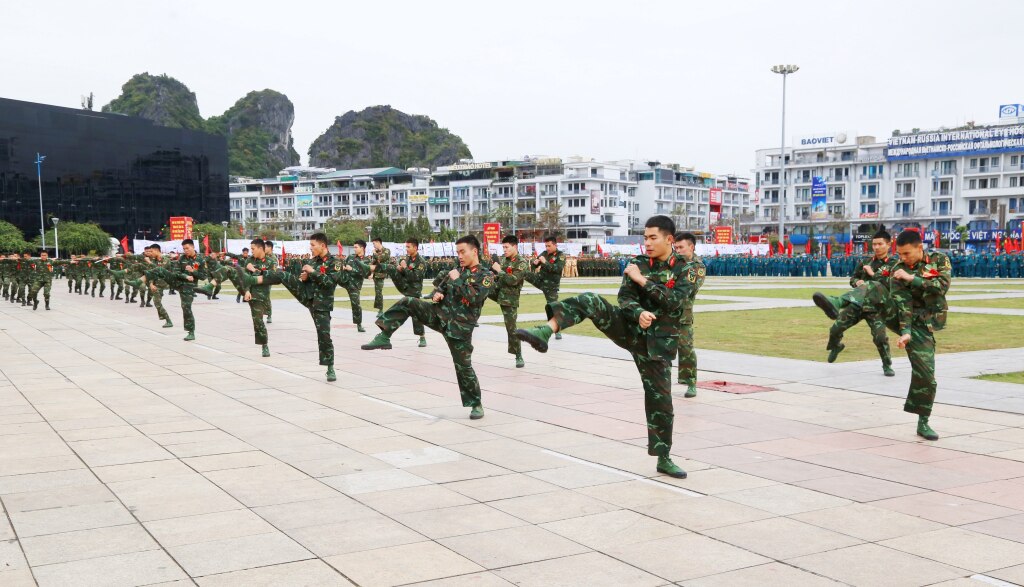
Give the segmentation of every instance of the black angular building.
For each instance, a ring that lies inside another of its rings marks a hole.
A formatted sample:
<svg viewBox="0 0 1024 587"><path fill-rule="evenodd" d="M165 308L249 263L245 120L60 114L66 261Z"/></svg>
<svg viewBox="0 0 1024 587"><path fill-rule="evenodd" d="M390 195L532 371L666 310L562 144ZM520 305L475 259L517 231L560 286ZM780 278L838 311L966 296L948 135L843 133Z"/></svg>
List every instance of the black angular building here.
<svg viewBox="0 0 1024 587"><path fill-rule="evenodd" d="M224 137L203 132L158 126L146 119L0 98L0 217L18 226L29 240L40 234L39 186L35 161L37 153L45 156L42 166L42 207L47 231L52 231L51 217L77 222L96 222L114 237L147 238L155 241L172 216L190 216L197 222L218 222L229 219L227 143Z"/></svg>

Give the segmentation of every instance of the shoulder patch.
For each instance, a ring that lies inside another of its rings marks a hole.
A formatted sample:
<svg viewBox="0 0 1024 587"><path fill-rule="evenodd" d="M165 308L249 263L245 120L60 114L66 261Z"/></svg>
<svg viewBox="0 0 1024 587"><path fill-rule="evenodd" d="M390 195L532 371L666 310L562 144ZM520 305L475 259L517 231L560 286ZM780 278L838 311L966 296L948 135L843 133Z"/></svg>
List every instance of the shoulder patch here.
<svg viewBox="0 0 1024 587"><path fill-rule="evenodd" d="M493 277L490 275L485 275L482 279L481 284L485 287L492 287L493 285Z"/></svg>

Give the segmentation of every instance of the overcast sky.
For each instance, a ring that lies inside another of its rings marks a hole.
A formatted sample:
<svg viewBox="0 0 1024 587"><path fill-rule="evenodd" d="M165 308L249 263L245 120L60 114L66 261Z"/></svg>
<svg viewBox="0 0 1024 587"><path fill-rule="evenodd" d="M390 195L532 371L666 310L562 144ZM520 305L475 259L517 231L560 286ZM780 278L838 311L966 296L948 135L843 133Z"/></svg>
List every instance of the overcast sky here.
<svg viewBox="0 0 1024 587"><path fill-rule="evenodd" d="M796 63L802 68L788 82L786 137L844 129L887 138L892 130L995 121L999 103L1024 103L1024 79L1019 76L1024 53L1019 44L1024 1L996 0L978 4L949 1L777 1L773 2L475 1L356 2L299 0L47 1L4 3L3 97L77 107L82 93L95 92L97 109L119 95L121 85L135 73L169 74L195 91L203 117L221 113L250 90L270 88L286 93L295 105L294 145L307 163L309 144L344 112L384 103L408 113L428 115L464 139L478 161L527 155L580 155L602 159L637 158L681 163L709 172L750 175L755 149L777 146L780 138L781 78L768 70L775 63Z"/></svg>

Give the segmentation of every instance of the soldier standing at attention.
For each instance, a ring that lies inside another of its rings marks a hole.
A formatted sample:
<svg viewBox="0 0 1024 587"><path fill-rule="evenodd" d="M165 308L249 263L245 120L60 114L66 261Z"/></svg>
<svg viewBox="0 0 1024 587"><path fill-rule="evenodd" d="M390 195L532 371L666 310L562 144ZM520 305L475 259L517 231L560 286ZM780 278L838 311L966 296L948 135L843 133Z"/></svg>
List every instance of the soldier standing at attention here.
<svg viewBox="0 0 1024 587"><path fill-rule="evenodd" d="M371 265L371 270L376 274L383 274L391 277L396 287L402 295L418 298L422 296L423 280L426 264L418 254L419 240L414 238L408 238L405 244L407 255L401 258L397 264L392 262L384 265ZM414 335L419 337L418 347L426 347L425 329L415 314L412 318Z"/></svg>
<svg viewBox="0 0 1024 587"><path fill-rule="evenodd" d="M379 319L384 310L383 301L383 288L386 275L382 272L378 273L375 269L379 267L387 265L391 257L390 251L383 247L382 241L379 237L375 237L371 240L374 250L370 260L371 268L371 275L374 285L374 303L373 308L378 310L377 317Z"/></svg>
<svg viewBox="0 0 1024 587"><path fill-rule="evenodd" d="M332 382L338 380L333 368L334 360L334 349L330 331L331 311L333 310L336 281L335 273L342 270L341 261L336 261L329 253L327 236L323 233L315 233L310 237L309 244L313 256L306 263L294 269L296 275L290 270L273 269L260 276L247 275L239 267L236 284L249 290L255 285L266 285L283 284L296 299L309 310L315 326L318 340L319 364L327 367L326 376L327 381Z"/></svg>
<svg viewBox="0 0 1024 587"><path fill-rule="evenodd" d="M834 362L839 354L846 346L841 343L842 333L855 325L862 319L868 323L875 344L882 362L884 375L891 377L896 375L891 366L892 362L886 328L886 316L872 305L859 303L861 296L840 296L844 300L832 299L817 292L812 298L818 306L825 310L835 322L827 348L830 352L828 362ZM883 291L888 289L892 268L898 261L898 257L890 256L891 234L881 229L873 235L871 243L873 255L856 265L849 281L852 287L857 288L868 282L878 282L884 286ZM838 314L827 309L829 305L838 309Z"/></svg>
<svg viewBox="0 0 1024 587"><path fill-rule="evenodd" d="M547 303L557 302L561 278L566 264L566 256L558 251L556 237L547 235L544 240L545 251L531 261L532 267L536 272L528 273L526 277L527 282L541 290ZM556 340L561 339L561 333L557 332L555 336Z"/></svg>
<svg viewBox="0 0 1024 587"><path fill-rule="evenodd" d="M403 297L393 305L375 323L382 331L367 344L361 346L363 350L392 349L390 337L408 318L414 317L420 320L428 327L442 334L451 351L463 406L471 408L470 419L484 418L480 385L472 365L472 334L480 315L481 310L494 283L494 274L480 263L480 243L474 236L464 236L455 243L460 267L440 276L434 280L434 290L429 301L410 296Z"/></svg>
<svg viewBox="0 0 1024 587"><path fill-rule="evenodd" d="M678 478L686 478L686 472L674 464L670 456L674 415L671 392L671 363L677 352L681 321L689 297L688 288L676 286L689 281L691 272L696 280L696 266L679 261L673 250L675 227L673 219L658 214L647 220L644 233L646 254L635 257L625 269L616 307L599 295L590 292L545 305L549 321L545 325L516 331L519 337L540 352L546 352L551 333L568 328L589 318L612 342L631 353L640 374L645 392L645 407L648 432L648 454L658 457L657 471Z"/></svg>
<svg viewBox="0 0 1024 587"><path fill-rule="evenodd" d="M696 295L703 284L706 276L706 269L702 261L695 253L696 238L692 233L686 232L675 233L674 252L682 258L687 279L679 283L675 286L685 288L687 292L687 298L680 325L680 334L678 350L678 383L688 385L684 397L691 398L697 396L696 383L697 359L694 347L693 314L693 307Z"/></svg>
<svg viewBox="0 0 1024 587"><path fill-rule="evenodd" d="M521 342L515 335L518 309L524 278L529 272L529 262L518 254L518 239L511 234L502 239L503 255L502 261L493 263L492 268L496 275L495 284L488 297L498 303L502 313L507 335L507 352L514 355L517 369L526 366L521 351Z"/></svg>
<svg viewBox="0 0 1024 587"><path fill-rule="evenodd" d="M357 327L359 333L366 332L362 325L362 309L360 303L360 293L364 279L370 275L370 269L369 258L365 256L366 244L364 240L359 239L355 241L353 248L354 252L345 259L339 277L344 277L347 273L347 279L339 279L339 285L343 286L347 291L351 307L353 322Z"/></svg>

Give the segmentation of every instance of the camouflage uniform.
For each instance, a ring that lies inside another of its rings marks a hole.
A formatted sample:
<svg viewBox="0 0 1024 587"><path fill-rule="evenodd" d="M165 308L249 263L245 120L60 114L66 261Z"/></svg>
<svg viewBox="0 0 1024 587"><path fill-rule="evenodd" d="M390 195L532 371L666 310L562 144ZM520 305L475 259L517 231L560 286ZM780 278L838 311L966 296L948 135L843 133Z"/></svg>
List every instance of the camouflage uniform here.
<svg viewBox="0 0 1024 587"><path fill-rule="evenodd" d="M250 308L255 340L255 345L268 345L268 333L263 317L270 314L271 304L270 292L272 287L266 284L247 286L239 286L239 292L243 294L247 292L251 294L251 298L248 303ZM254 276L265 275L276 268L268 258L260 260L253 257L245 259L244 270ZM251 263L256 271L250 273L245 267Z"/></svg>
<svg viewBox="0 0 1024 587"><path fill-rule="evenodd" d="M546 250L539 255L538 259L534 259L531 263L536 272L532 272L527 275L525 280L542 291L547 303L558 301L558 293L562 276L566 262L565 254L560 251L550 254ZM540 258L544 258L544 262L540 262Z"/></svg>
<svg viewBox="0 0 1024 587"><path fill-rule="evenodd" d="M361 257L351 254L344 261L344 265L352 267L352 271L345 271L343 268L339 275L343 273L349 274L347 279L339 279L338 285L346 289L350 302L352 314L353 324L361 327L362 319L362 310L360 302L360 294L363 284L364 279L370 275L369 257L365 256Z"/></svg>
<svg viewBox="0 0 1024 587"><path fill-rule="evenodd" d="M878 315L870 305L862 305L863 311L860 317L856 316L855 308L845 314L841 311L839 320L837 320L838 327L845 330L852 327L862 319L868 324L875 345L885 370L891 368L892 360L886 331L885 316ZM850 278L850 285L856 288L858 281L870 282L874 281L880 283L888 289L889 276L893 267L899 260L898 256L888 256L884 259L878 259L872 255L857 264ZM865 264L872 268L874 275L868 275L864 268ZM838 328L835 323L833 329Z"/></svg>
<svg viewBox="0 0 1024 587"><path fill-rule="evenodd" d="M444 298L438 303L409 296L402 298L381 315L376 324L388 338L409 318L419 320L428 327L442 334L451 352L463 407L481 407L481 393L479 381L472 366L472 334L479 318L482 307L495 283L494 273L480 264L472 268L462 268L459 277L453 281L446 273L434 280L435 291L444 294Z"/></svg>
<svg viewBox="0 0 1024 587"><path fill-rule="evenodd" d="M28 299L33 305L34 310L38 305L38 294L41 288L44 294L45 308L49 309L54 268L54 261L50 260L44 261L40 259L33 259L30 265L32 270L31 279L31 287Z"/></svg>
<svg viewBox="0 0 1024 587"><path fill-rule="evenodd" d="M108 260L107 265L111 272L110 287L110 300L120 299L125 290L125 273L127 265L122 257L115 257Z"/></svg>
<svg viewBox="0 0 1024 587"><path fill-rule="evenodd" d="M694 254L690 262L680 256L677 262L685 263L684 268L686 279L680 282L676 287L684 287L688 293L680 325L680 336L678 350L678 383L689 385L696 383L697 359L694 348L693 307L697 293L702 286L706 276L706 269L702 260Z"/></svg>
<svg viewBox="0 0 1024 587"><path fill-rule="evenodd" d="M648 280L643 288L624 275L618 294L618 308L600 296L589 292L546 305L547 316L556 321L561 331L589 318L599 330L618 346L630 352L639 371L645 392L645 407L648 431L648 453L661 457L668 457L671 447L674 415L671 391L671 362L677 351L681 323L687 304L689 288L680 286L686 279L687 264L677 261L678 257L674 253L665 261L657 261L645 255L640 255L631 260ZM643 311L651 311L658 318L645 330L640 328L638 321Z"/></svg>
<svg viewBox="0 0 1024 587"><path fill-rule="evenodd" d="M951 282L951 264L945 253L925 252L924 258L912 268L899 261L893 267L893 272L901 269L915 276L911 282L895 279L891 280L890 293L894 314L889 323L890 328L901 335L909 334L912 338L905 348L911 364L911 380L904 411L927 417L931 412L937 388L934 360L935 346L934 332L941 330L945 327L948 307L945 297Z"/></svg>
<svg viewBox="0 0 1024 587"><path fill-rule="evenodd" d="M192 308L197 282L207 278L206 258L199 255L188 257L182 253L178 259L171 262L167 267L151 269L145 273L148 283L161 279L178 291L183 315L184 329L190 333L194 333L195 327L195 320ZM191 273L185 269L191 265L194 269ZM193 281L186 280L187 276L193 276Z"/></svg>
<svg viewBox="0 0 1024 587"><path fill-rule="evenodd" d="M370 256L371 260L371 264L376 265L377 269L373 274L374 290L374 301L373 308L383 312L384 307L383 302L383 288L386 274L380 269L390 261L391 257L390 251L386 248L382 248L380 252L373 252Z"/></svg>
<svg viewBox="0 0 1024 587"><path fill-rule="evenodd" d="M495 284L488 297L499 304L502 313L507 335L507 352L517 357L521 356L521 342L516 336L518 310L524 278L530 271L530 263L519 254L512 258L503 257L500 263L501 271L495 278Z"/></svg>
<svg viewBox="0 0 1024 587"><path fill-rule="evenodd" d="M334 349L330 331L331 312L334 306L334 293L337 282L336 273L342 270L342 262L327 254L325 256L301 261L301 263L313 266L314 272L303 282L297 275L293 266L287 271L269 271L264 277L264 285L283 284L296 299L309 310L314 323L317 334L320 365L334 366Z"/></svg>
<svg viewBox="0 0 1024 587"><path fill-rule="evenodd" d="M158 279L154 281L149 281L147 272L147 287L153 284L156 288L155 292L150 289L152 299L157 311L159 319L170 322L169 315L163 305L162 300L164 294L164 290L168 288L168 284L166 280L162 279ZM157 260L153 260L152 263L156 268L165 268L170 262L170 257L162 256Z"/></svg>
<svg viewBox="0 0 1024 587"><path fill-rule="evenodd" d="M377 266L375 275L380 274L390 276L401 294L408 297L421 298L423 288L423 277L427 264L419 254L415 256L402 256L399 261ZM418 316L412 316L414 334L421 337L425 334L423 323L419 321ZM400 268L401 261L405 261L406 265L405 269Z"/></svg>

